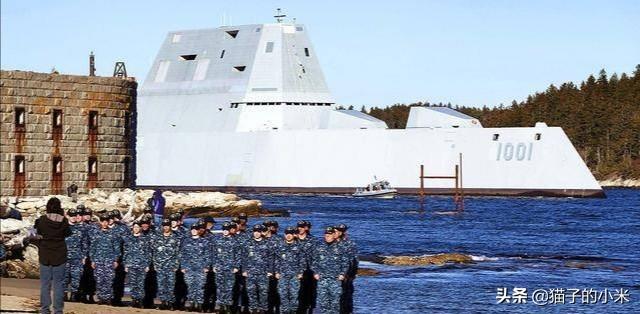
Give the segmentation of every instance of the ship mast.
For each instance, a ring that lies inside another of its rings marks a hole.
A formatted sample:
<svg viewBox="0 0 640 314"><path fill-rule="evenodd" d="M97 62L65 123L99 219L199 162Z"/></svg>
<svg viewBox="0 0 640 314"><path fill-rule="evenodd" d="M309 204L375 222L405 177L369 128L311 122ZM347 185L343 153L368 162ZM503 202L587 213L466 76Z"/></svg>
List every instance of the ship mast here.
<svg viewBox="0 0 640 314"><path fill-rule="evenodd" d="M286 14L282 13L282 12L281 8L277 8L277 11L275 16L274 14L274 18L276 18L277 23L282 23L284 19L286 16Z"/></svg>

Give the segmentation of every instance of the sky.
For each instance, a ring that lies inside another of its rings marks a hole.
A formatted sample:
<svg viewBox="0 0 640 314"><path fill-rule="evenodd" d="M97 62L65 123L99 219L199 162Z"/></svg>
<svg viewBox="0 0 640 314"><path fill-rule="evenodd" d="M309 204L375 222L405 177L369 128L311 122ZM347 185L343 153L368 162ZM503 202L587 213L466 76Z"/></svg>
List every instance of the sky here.
<svg viewBox="0 0 640 314"><path fill-rule="evenodd" d="M5 70L24 70L50 72L53 67L64 74L88 74L88 53L94 50L98 75L111 76L115 61L124 61L129 75L143 81L168 31L218 27L225 21L230 25L272 23L276 7L281 9L298 23L305 24L330 89L338 104L369 107L423 101L471 106L494 106L524 100L528 95L568 81L579 82L603 69L610 73L631 73L640 61L640 0L497 1L443 1L375 0L349 1L341 0L304 1L238 0L225 1L77 0L1 0L0 67Z"/></svg>

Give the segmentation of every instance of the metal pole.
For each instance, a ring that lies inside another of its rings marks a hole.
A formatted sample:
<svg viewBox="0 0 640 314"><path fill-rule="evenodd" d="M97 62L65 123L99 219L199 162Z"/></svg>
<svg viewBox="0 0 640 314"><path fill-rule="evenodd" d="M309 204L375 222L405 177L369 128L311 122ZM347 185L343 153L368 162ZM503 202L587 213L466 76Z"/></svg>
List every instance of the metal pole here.
<svg viewBox="0 0 640 314"><path fill-rule="evenodd" d="M460 182L461 204L461 209L464 210L464 196L463 181L462 166L463 162L462 153L459 153L459 166L460 174L459 178Z"/></svg>
<svg viewBox="0 0 640 314"><path fill-rule="evenodd" d="M424 165L421 164L420 167L420 193L419 191L420 197L420 201L421 211L425 210L424 209L424 169Z"/></svg>
<svg viewBox="0 0 640 314"><path fill-rule="evenodd" d="M456 208L458 208L459 204L459 165L455 165L455 180L454 199L454 203L456 204Z"/></svg>

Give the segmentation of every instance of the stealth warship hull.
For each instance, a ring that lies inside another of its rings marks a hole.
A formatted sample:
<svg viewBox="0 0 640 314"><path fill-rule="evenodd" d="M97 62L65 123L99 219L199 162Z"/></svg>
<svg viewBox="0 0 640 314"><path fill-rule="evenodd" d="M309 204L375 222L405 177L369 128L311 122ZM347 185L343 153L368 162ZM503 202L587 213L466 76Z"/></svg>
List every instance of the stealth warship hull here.
<svg viewBox="0 0 640 314"><path fill-rule="evenodd" d="M541 123L525 128L483 128L478 120L447 108L412 107L406 129L388 129L384 122L357 111L337 109L328 89L304 24L275 23L172 32L168 34L140 91L138 99L137 158L137 186L183 190L218 190L252 192L331 193L351 193L376 176L387 179L401 193L417 193L420 187L420 165L424 166L425 175L451 175L462 156L461 183L466 194L478 195L602 197L604 193L562 129ZM423 182L425 193L445 194L454 192L454 182L444 179L434 179Z"/></svg>

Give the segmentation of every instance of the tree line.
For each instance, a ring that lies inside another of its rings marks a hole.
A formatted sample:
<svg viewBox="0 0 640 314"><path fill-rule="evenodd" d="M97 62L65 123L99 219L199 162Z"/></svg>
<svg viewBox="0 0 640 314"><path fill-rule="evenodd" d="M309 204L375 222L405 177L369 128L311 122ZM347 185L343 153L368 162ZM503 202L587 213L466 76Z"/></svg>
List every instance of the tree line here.
<svg viewBox="0 0 640 314"><path fill-rule="evenodd" d="M544 91L530 95L523 101L518 102L514 100L509 106L500 105L492 108L485 106L455 106L451 104L422 102L407 104L396 104L383 108L373 107L367 111L363 105L361 111L386 122L389 128L398 129L405 128L411 106L447 106L479 119L484 127L532 127L537 121L545 122L550 126L562 127L596 178L601 179L618 177L627 178L640 178L640 63L630 76L625 73L608 75L603 68L597 77L592 74L578 85L571 82L563 83L559 87L552 84Z"/></svg>

